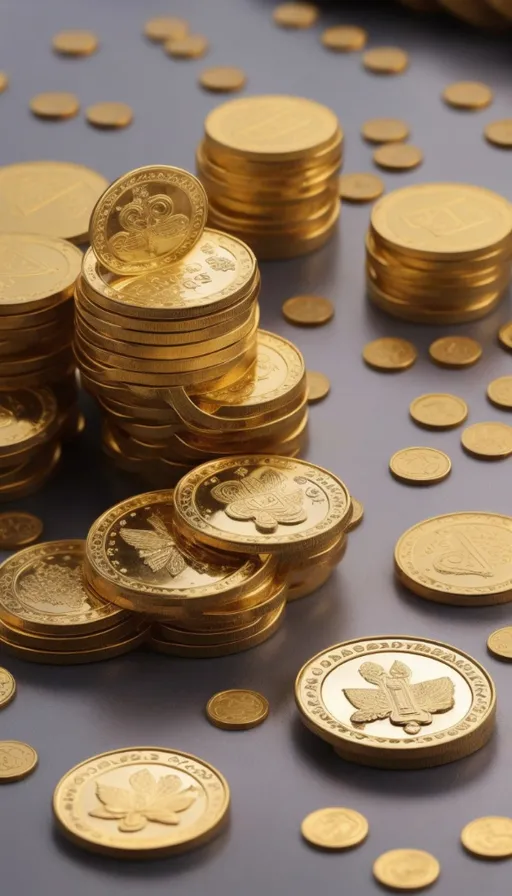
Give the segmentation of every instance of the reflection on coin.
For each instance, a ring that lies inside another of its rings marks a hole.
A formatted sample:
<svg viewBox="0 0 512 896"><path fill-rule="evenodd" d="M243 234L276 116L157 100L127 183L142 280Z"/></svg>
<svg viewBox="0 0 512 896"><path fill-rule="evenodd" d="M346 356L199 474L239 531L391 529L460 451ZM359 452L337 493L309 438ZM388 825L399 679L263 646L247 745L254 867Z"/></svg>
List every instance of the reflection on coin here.
<svg viewBox="0 0 512 896"><path fill-rule="evenodd" d="M500 342L503 347L507 349L512 350L512 322L510 322L505 324L500 328L498 336Z"/></svg>
<svg viewBox="0 0 512 896"><path fill-rule="evenodd" d="M247 730L259 725L267 718L269 711L269 704L265 697L257 692L251 690L233 689L215 694L207 703L206 712L208 718L216 727L228 730Z"/></svg>
<svg viewBox="0 0 512 896"><path fill-rule="evenodd" d="M64 119L71 118L77 115L80 108L80 104L78 99L74 94L65 92L52 92L38 94L31 99L30 106L32 113L38 117L46 119Z"/></svg>
<svg viewBox="0 0 512 896"><path fill-rule="evenodd" d="M8 512L0 513L0 550L10 550L26 546L32 544L40 538L43 530L43 525L40 519L30 513L18 511L12 511Z"/></svg>
<svg viewBox="0 0 512 896"><path fill-rule="evenodd" d="M490 859L498 859L512 856L512 818L495 816L489 816L476 819L465 826L461 834L461 841L464 848L474 856Z"/></svg>
<svg viewBox="0 0 512 896"><path fill-rule="evenodd" d="M7 89L9 82L9 81L8 77L6 73L2 71L0 71L0 93L2 93Z"/></svg>
<svg viewBox="0 0 512 896"><path fill-rule="evenodd" d="M317 326L322 325L330 321L334 315L334 305L330 300L322 296L310 295L300 295L288 299L283 303L282 312L286 320L291 323L301 326Z"/></svg>
<svg viewBox="0 0 512 896"><path fill-rule="evenodd" d="M372 368L388 372L395 372L405 370L409 368L416 362L418 354L414 345L408 341L399 338L385 337L374 340L364 347L363 354L364 361Z"/></svg>
<svg viewBox="0 0 512 896"><path fill-rule="evenodd" d="M451 460L444 452L431 448L413 447L400 450L393 455L389 464L392 475L397 479L404 482L421 485L425 485L437 483L447 478L451 471Z"/></svg>
<svg viewBox="0 0 512 896"><path fill-rule="evenodd" d="M366 31L362 28L355 26L346 26L340 25L328 28L322 33L321 40L323 45L327 48L334 51L343 52L357 51L363 49L366 45L368 36Z"/></svg>
<svg viewBox="0 0 512 896"><path fill-rule="evenodd" d="M469 337L459 336L447 336L434 341L429 348L429 354L431 359L440 366L450 368L455 368L471 366L479 361L483 354L482 346L475 340Z"/></svg>
<svg viewBox="0 0 512 896"><path fill-rule="evenodd" d="M503 376L491 382L488 387L487 391L487 395L492 404L503 409L512 410L512 376Z"/></svg>
<svg viewBox="0 0 512 896"><path fill-rule="evenodd" d="M487 641L487 648L494 656L501 659L512 660L512 626L508 626L495 631L491 633Z"/></svg>
<svg viewBox="0 0 512 896"><path fill-rule="evenodd" d="M235 92L240 90L245 86L247 79L245 72L239 68L224 66L219 66L206 69L199 75L199 82L202 87L213 92Z"/></svg>
<svg viewBox="0 0 512 896"><path fill-rule="evenodd" d="M331 386L330 381L327 376L320 372L307 370L306 373L307 380L308 400L309 403L315 403L320 401L325 398L329 394Z"/></svg>
<svg viewBox="0 0 512 896"><path fill-rule="evenodd" d="M155 17L147 21L144 27L144 33L147 38L155 42L165 42L174 39L181 39L185 37L188 31L188 22L180 18L165 16L167 17Z"/></svg>
<svg viewBox="0 0 512 896"><path fill-rule="evenodd" d="M430 393L418 397L412 401L409 410L411 418L419 425L429 429L449 429L457 427L467 419L468 409L466 402L457 396L446 393Z"/></svg>
<svg viewBox="0 0 512 896"><path fill-rule="evenodd" d="M369 829L368 821L363 815L353 809L341 807L331 807L317 810L309 814L303 821L301 827L301 834L311 845L330 850L342 850L359 845L366 839Z"/></svg>
<svg viewBox="0 0 512 896"><path fill-rule="evenodd" d="M364 507L362 503L357 499L351 496L352 504L352 515L348 526L346 531L352 531L356 528L362 523L364 516Z"/></svg>
<svg viewBox="0 0 512 896"><path fill-rule="evenodd" d="M287 2L278 5L273 11L273 19L276 24L284 28L297 29L307 29L314 25L317 20L319 15L319 8L313 4L306 2Z"/></svg>
<svg viewBox="0 0 512 896"><path fill-rule="evenodd" d="M477 423L468 427L462 432L461 441L464 448L470 455L487 460L495 460L507 458L512 454L512 426L498 422L489 422L487 423Z"/></svg>
<svg viewBox="0 0 512 896"><path fill-rule="evenodd" d="M512 119L503 119L487 124L484 131L485 138L491 143L499 147L508 149L512 148Z"/></svg>
<svg viewBox="0 0 512 896"><path fill-rule="evenodd" d="M25 743L17 741L0 741L0 784L13 782L21 780L28 776L35 770L38 760L37 754L33 747Z"/></svg>
<svg viewBox="0 0 512 896"><path fill-rule="evenodd" d="M14 678L9 671L3 668L0 668L0 709L6 706L14 699L16 692L16 683Z"/></svg>
<svg viewBox="0 0 512 896"><path fill-rule="evenodd" d="M363 125L361 132L364 139L372 143L384 143L403 142L409 137L410 129L407 123L399 119L385 118L377 118L366 121Z"/></svg>
<svg viewBox="0 0 512 896"><path fill-rule="evenodd" d="M130 106L124 103L118 102L101 102L88 107L86 111L86 119L92 125L98 128L123 128L129 125L133 119L133 112Z"/></svg>
<svg viewBox="0 0 512 896"><path fill-rule="evenodd" d="M418 167L423 161L423 153L421 149L410 144L400 143L387 143L377 148L373 155L373 160L378 166L387 170L409 170Z"/></svg>
<svg viewBox="0 0 512 896"><path fill-rule="evenodd" d="M339 180L339 192L340 198L346 201L358 203L370 202L380 197L384 190L384 184L378 176L371 174L363 173L341 174Z"/></svg>
<svg viewBox="0 0 512 896"><path fill-rule="evenodd" d="M430 886L438 879L440 872L439 862L430 854L422 850L410 849L395 849L381 855L375 862L373 866L373 874L379 883L391 889L398 890L419 890Z"/></svg>
<svg viewBox="0 0 512 896"><path fill-rule="evenodd" d="M57 53L68 56L88 56L97 51L99 42L97 37L93 32L85 30L72 30L60 32L53 37L52 44L53 50Z"/></svg>
<svg viewBox="0 0 512 896"><path fill-rule="evenodd" d="M493 92L488 86L480 82L463 81L454 83L446 87L443 92L443 99L447 104L459 109L473 110L482 109L490 105L493 100Z"/></svg>
<svg viewBox="0 0 512 896"><path fill-rule="evenodd" d="M179 39L173 38L165 43L165 50L167 54L175 58L181 58L185 59L202 57L207 51L209 44L207 39L203 35L191 34Z"/></svg>
<svg viewBox="0 0 512 896"><path fill-rule="evenodd" d="M382 47L371 49L366 51L363 57L363 65L370 72L378 74L397 74L405 71L409 64L409 58L407 53L399 48L391 47Z"/></svg>

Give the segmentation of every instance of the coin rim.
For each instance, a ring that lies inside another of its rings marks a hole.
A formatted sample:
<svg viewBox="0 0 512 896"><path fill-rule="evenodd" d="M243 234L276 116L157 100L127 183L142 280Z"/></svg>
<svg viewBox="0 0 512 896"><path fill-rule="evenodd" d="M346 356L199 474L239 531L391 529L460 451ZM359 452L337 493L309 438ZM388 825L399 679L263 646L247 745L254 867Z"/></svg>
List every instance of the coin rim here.
<svg viewBox="0 0 512 896"><path fill-rule="evenodd" d="M260 725L267 719L270 709L270 705L268 699L258 691L246 688L233 688L215 693L208 701L205 708L206 716L213 726L225 730L248 730ZM239 694L241 693L248 693L258 698L261 702L262 706L260 712L257 717L244 722L232 723L214 714L213 709L218 698L227 694Z"/></svg>

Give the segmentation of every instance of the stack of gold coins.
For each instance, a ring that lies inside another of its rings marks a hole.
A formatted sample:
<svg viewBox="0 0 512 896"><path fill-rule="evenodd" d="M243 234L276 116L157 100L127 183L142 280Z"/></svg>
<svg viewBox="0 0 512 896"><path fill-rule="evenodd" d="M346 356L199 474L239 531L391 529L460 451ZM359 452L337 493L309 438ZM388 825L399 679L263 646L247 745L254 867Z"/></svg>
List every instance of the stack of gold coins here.
<svg viewBox="0 0 512 896"><path fill-rule="evenodd" d="M84 582L83 567L85 542L78 540L43 543L29 547L12 556L0 566L0 644L10 653L27 661L51 664L74 664L98 661L114 657L134 649L146 640L149 629L145 620L103 600Z"/></svg>
<svg viewBox="0 0 512 896"><path fill-rule="evenodd" d="M311 100L287 96L256 96L231 101L216 108L206 117L204 138L197 151L197 169L209 197L209 224L233 234L247 242L259 258L282 258L298 256L313 251L326 243L335 230L340 210L338 176L342 160L343 133L336 115L328 108Z"/></svg>
<svg viewBox="0 0 512 896"><path fill-rule="evenodd" d="M26 496L39 489L47 480L56 468L61 455L60 438L62 434L62 424L55 394L49 389L26 389L0 393L0 501L8 501Z"/></svg>
<svg viewBox="0 0 512 896"><path fill-rule="evenodd" d="M496 193L479 187L462 184L424 184L403 188L385 196L374 207L366 243L366 267L368 294L373 303L391 315L413 322L436 324L454 324L478 319L489 313L499 302L510 283L512 247L512 205Z"/></svg>

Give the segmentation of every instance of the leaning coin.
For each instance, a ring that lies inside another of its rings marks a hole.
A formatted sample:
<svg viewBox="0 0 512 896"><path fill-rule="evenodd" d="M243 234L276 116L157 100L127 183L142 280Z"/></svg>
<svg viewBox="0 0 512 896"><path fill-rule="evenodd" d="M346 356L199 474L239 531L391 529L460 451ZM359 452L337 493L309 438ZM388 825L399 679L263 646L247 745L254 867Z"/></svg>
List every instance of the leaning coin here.
<svg viewBox="0 0 512 896"><path fill-rule="evenodd" d="M498 859L512 856L512 817L489 816L476 819L465 826L461 834L461 842L466 850L475 856L487 859Z"/></svg>
<svg viewBox="0 0 512 896"><path fill-rule="evenodd" d="M373 873L377 881L390 889L397 890L419 890L430 886L438 879L440 872L440 865L436 858L423 850L409 849L395 849L381 855L375 862L373 866Z"/></svg>
<svg viewBox="0 0 512 896"><path fill-rule="evenodd" d="M255 691L240 689L233 689L226 691L220 692L211 697L206 706L207 717L214 726L227 730L246 730L258 726L267 718L269 711L269 704L265 697Z"/></svg>
<svg viewBox="0 0 512 896"><path fill-rule="evenodd" d="M25 743L17 741L0 741L0 784L13 782L21 780L30 775L36 768L38 761L38 757L36 752L33 747Z"/></svg>
<svg viewBox="0 0 512 896"><path fill-rule="evenodd" d="M8 512L0 513L0 550L10 550L27 546L37 541L41 536L43 529L43 525L40 519L30 513L18 511L12 511Z"/></svg>
<svg viewBox="0 0 512 896"><path fill-rule="evenodd" d="M451 471L451 462L449 456L437 449L422 447L404 448L394 454L389 463L390 471L395 478L403 482L419 485L427 485L440 482L447 478Z"/></svg>
<svg viewBox="0 0 512 896"><path fill-rule="evenodd" d="M0 667L0 708L7 706L14 698L16 694L16 683L14 678L8 670Z"/></svg>
<svg viewBox="0 0 512 896"><path fill-rule="evenodd" d="M329 850L342 850L354 847L361 844L366 839L369 829L368 821L363 815L353 809L341 807L331 807L317 810L309 814L303 821L301 827L301 833L304 839L312 845Z"/></svg>

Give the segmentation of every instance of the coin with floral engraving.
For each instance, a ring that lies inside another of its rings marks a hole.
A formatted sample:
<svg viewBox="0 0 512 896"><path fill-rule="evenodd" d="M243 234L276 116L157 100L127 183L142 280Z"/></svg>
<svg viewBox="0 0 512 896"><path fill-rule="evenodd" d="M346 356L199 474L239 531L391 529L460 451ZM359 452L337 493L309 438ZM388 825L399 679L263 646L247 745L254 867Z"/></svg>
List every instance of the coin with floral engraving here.
<svg viewBox="0 0 512 896"><path fill-rule="evenodd" d="M25 778L35 770L38 762L38 756L34 748L22 741L0 741L0 784L19 781Z"/></svg>
<svg viewBox="0 0 512 896"><path fill-rule="evenodd" d="M248 730L261 724L267 717L269 713L269 703L264 696L255 691L242 689L233 689L217 693L211 697L206 706L206 714L209 720L214 726L227 730Z"/></svg>
<svg viewBox="0 0 512 896"><path fill-rule="evenodd" d="M495 686L486 670L470 656L447 644L418 637L390 635L353 640L334 645L308 660L298 674L295 686L295 698L302 721L313 733L334 746L337 753L348 761L383 768L420 768L444 764L471 754L482 747L489 739L494 727L496 708Z"/></svg>
<svg viewBox="0 0 512 896"><path fill-rule="evenodd" d="M304 839L313 846L328 850L342 850L351 848L361 844L366 839L369 829L368 821L362 814L350 808L338 807L330 807L317 810L309 814L303 821L301 827L301 833Z"/></svg>
<svg viewBox="0 0 512 896"><path fill-rule="evenodd" d="M427 485L443 481L451 473L451 462L449 457L442 451L428 447L413 447L402 449L394 454L390 460L389 465L391 473L396 479L410 484Z"/></svg>
<svg viewBox="0 0 512 896"><path fill-rule="evenodd" d="M465 826L461 834L461 842L465 849L473 855L485 859L500 859L512 856L512 818L499 816L489 816L476 819Z"/></svg>
<svg viewBox="0 0 512 896"><path fill-rule="evenodd" d="M440 866L438 860L429 853L422 850L412 849L394 849L383 854L374 862L373 869L374 876L379 883L392 890L405 891L417 891L431 886L438 879L440 872Z"/></svg>
<svg viewBox="0 0 512 896"><path fill-rule="evenodd" d="M0 708L2 708L10 703L14 699L16 692L16 683L14 678L8 670L0 667Z"/></svg>
<svg viewBox="0 0 512 896"><path fill-rule="evenodd" d="M148 859L179 853L200 846L216 835L228 818L230 796L228 784L222 774L205 761L187 753L159 747L132 747L100 754L75 766L57 784L53 798L54 817L61 832L77 845L85 849L119 858Z"/></svg>

